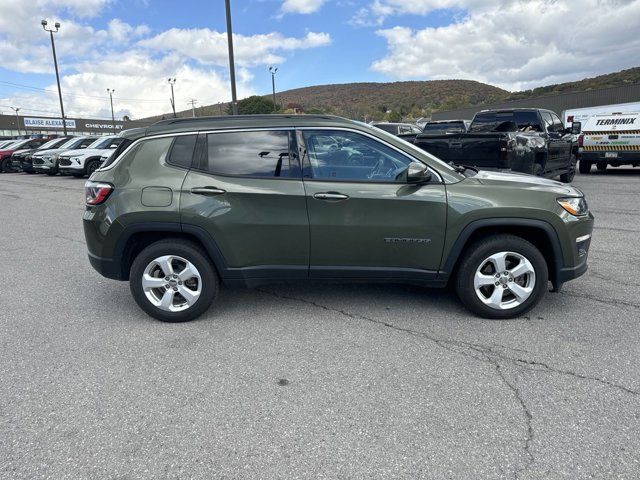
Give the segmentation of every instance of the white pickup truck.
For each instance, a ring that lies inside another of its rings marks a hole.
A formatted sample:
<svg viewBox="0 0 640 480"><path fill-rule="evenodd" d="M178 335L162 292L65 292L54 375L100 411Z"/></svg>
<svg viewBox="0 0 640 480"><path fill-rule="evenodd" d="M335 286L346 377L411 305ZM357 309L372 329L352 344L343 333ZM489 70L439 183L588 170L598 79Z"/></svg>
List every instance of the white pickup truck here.
<svg viewBox="0 0 640 480"><path fill-rule="evenodd" d="M640 113L619 113L608 115L594 115L586 122L578 139L579 167L580 173L585 174L590 172L592 165L596 165L598 170L603 171L609 166L620 166L625 165L640 166Z"/></svg>

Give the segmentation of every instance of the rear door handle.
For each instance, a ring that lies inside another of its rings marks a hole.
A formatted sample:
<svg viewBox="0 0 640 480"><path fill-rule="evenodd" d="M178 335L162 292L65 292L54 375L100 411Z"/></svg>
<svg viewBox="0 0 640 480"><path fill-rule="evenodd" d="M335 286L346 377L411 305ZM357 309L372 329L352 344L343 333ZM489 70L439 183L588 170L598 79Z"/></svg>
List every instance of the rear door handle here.
<svg viewBox="0 0 640 480"><path fill-rule="evenodd" d="M314 198L321 200L345 200L349 198L349 196L347 195L334 192L322 192L314 194Z"/></svg>
<svg viewBox="0 0 640 480"><path fill-rule="evenodd" d="M217 188L215 187L207 186L205 187L196 187L191 189L191 193L201 195L209 196L213 196L222 194L226 193L226 191L222 189Z"/></svg>

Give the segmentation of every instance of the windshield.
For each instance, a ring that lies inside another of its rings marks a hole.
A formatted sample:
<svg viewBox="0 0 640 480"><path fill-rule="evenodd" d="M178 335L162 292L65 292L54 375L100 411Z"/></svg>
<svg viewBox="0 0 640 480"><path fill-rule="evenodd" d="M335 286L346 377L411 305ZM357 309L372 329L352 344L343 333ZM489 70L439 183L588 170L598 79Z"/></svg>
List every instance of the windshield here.
<svg viewBox="0 0 640 480"><path fill-rule="evenodd" d="M58 138L50 140L39 147L37 148L43 150L52 148L61 143L62 142L66 141L66 139L63 139Z"/></svg>
<svg viewBox="0 0 640 480"><path fill-rule="evenodd" d="M104 137L98 139L86 147L89 149L106 149L108 144L112 141L113 137Z"/></svg>
<svg viewBox="0 0 640 480"><path fill-rule="evenodd" d="M383 138L393 144L396 142L401 142L404 147L410 150L419 157L427 157L434 162L437 163L440 168L449 172L457 172L453 167L431 154L409 142L403 139L378 128L377 127L375 135ZM362 122L353 122L373 130L376 127Z"/></svg>
<svg viewBox="0 0 640 480"><path fill-rule="evenodd" d="M13 140L9 141L0 142L0 148L7 149L16 142Z"/></svg>
<svg viewBox="0 0 640 480"><path fill-rule="evenodd" d="M469 132L526 132L531 131L538 132L542 131L537 113L533 111L492 112L479 112L474 118L469 130Z"/></svg>
<svg viewBox="0 0 640 480"><path fill-rule="evenodd" d="M374 124L373 126L378 128L386 132L395 134L396 132L397 134L398 129L397 125L393 124Z"/></svg>
<svg viewBox="0 0 640 480"><path fill-rule="evenodd" d="M423 133L435 134L436 133L463 133L466 131L463 122L443 122L439 123L430 123L426 124L424 128Z"/></svg>
<svg viewBox="0 0 640 480"><path fill-rule="evenodd" d="M70 139L61 145L60 144L59 148L64 149L72 148L83 140L83 137L75 137Z"/></svg>

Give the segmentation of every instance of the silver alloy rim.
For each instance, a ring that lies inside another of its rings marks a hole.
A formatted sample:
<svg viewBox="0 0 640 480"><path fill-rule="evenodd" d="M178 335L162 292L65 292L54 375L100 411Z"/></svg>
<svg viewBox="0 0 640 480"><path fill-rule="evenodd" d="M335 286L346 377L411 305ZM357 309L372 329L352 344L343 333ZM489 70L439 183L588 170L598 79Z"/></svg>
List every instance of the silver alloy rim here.
<svg viewBox="0 0 640 480"><path fill-rule="evenodd" d="M144 270L141 281L144 293L149 301L159 309L171 312L184 311L197 302L202 290L202 281L200 273L193 264L182 257L171 255L165 255L151 261Z"/></svg>
<svg viewBox="0 0 640 480"><path fill-rule="evenodd" d="M503 310L514 308L524 303L532 295L536 280L535 271L530 261L521 254L513 252L500 252L492 255L481 262L474 275L474 287L476 295L486 305L494 309Z"/></svg>

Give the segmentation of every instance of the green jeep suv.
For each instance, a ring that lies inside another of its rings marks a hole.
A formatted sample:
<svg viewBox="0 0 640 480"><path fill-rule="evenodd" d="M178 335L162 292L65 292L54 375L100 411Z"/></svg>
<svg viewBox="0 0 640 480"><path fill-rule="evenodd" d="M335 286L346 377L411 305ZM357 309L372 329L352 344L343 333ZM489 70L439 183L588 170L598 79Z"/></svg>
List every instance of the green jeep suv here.
<svg viewBox="0 0 640 480"><path fill-rule="evenodd" d="M369 125L329 116L267 115L166 120L123 134L125 148L95 172L86 184L84 227L91 264L105 277L129 281L133 297L142 309L160 321L189 321L207 310L218 293L220 284L250 286L276 282L305 280L411 283L434 287L454 286L461 301L470 311L487 318L509 318L521 315L539 302L551 282L555 290L586 271L593 221L582 193L572 186L524 174L508 174L453 167L397 137Z"/></svg>

